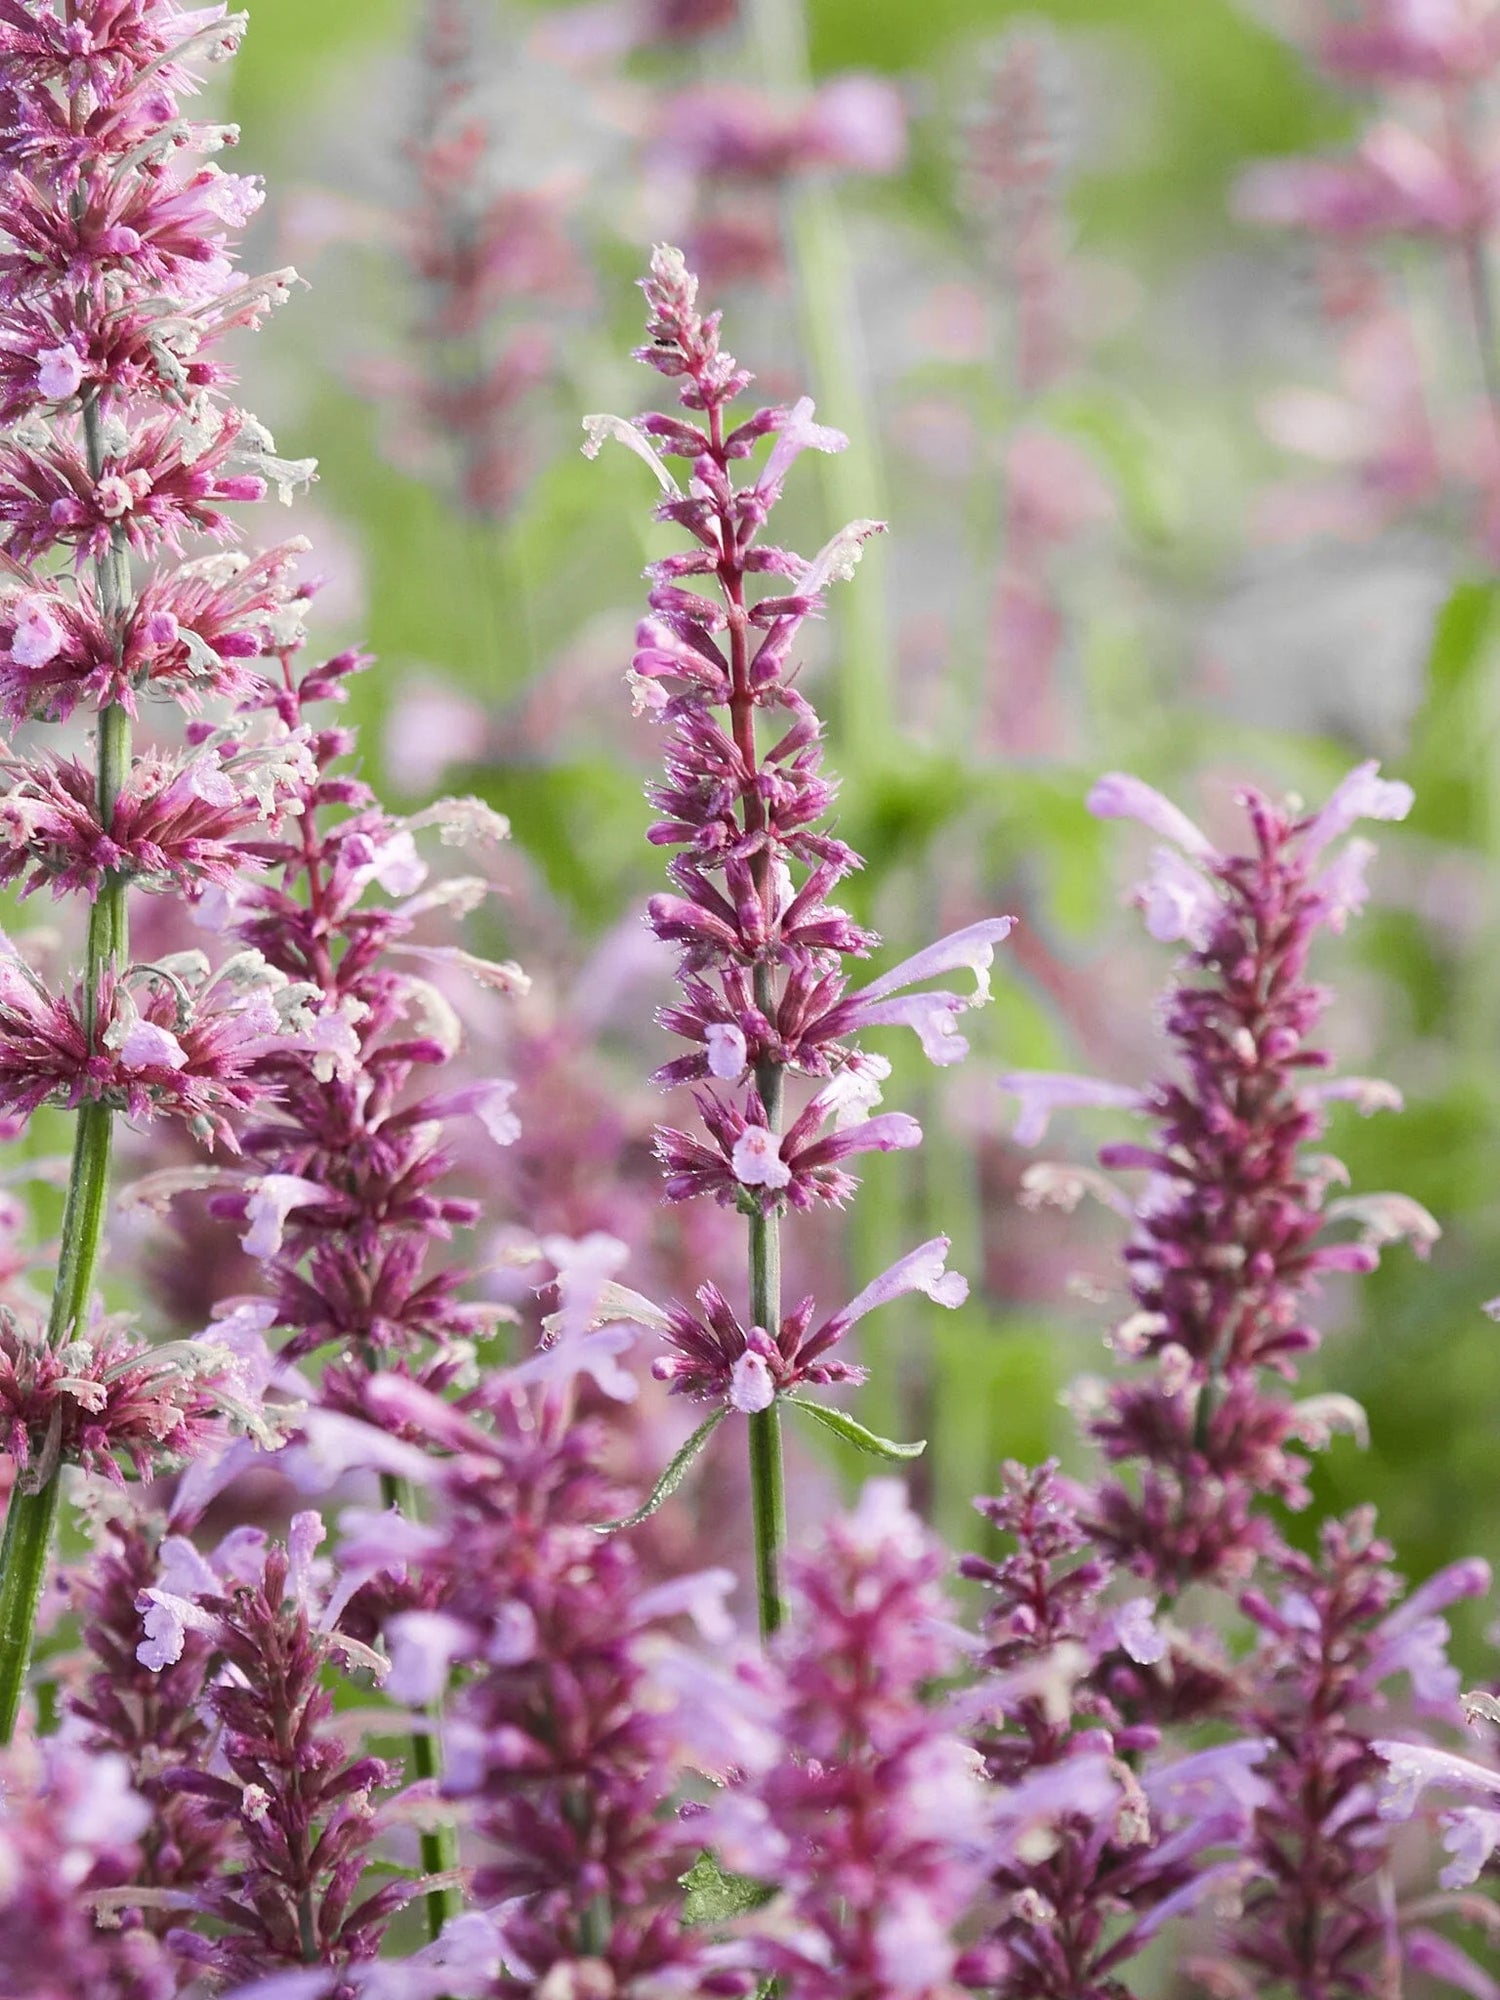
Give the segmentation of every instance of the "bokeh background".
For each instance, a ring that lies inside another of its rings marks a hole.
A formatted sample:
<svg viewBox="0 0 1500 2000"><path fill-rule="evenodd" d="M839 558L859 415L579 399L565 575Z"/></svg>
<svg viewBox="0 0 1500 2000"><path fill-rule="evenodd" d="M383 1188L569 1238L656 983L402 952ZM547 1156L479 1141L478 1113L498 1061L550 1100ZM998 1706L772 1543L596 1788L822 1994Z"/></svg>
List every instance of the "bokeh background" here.
<svg viewBox="0 0 1500 2000"><path fill-rule="evenodd" d="M1315 1381L1365 1405L1371 1442L1339 1437L1319 1462L1320 1503L1375 1501L1412 1577L1466 1551L1500 1558L1500 1334L1480 1308L1500 1287L1500 853L1493 417L1469 246L1437 232L1271 228L1259 162L1346 150L1371 123L1408 109L1325 73L1308 35L1325 10L1224 0L743 0L624 0L583 10L477 0L255 0L227 111L272 192L250 255L297 266L311 286L251 350L248 399L290 453L317 452L321 481L295 514L325 581L319 640L379 654L354 696L368 772L396 802L471 790L510 816L516 837L478 935L527 963L536 991L504 1036L531 1136L494 1186L493 1230L612 1226L659 1282L679 1286L728 1252L714 1224L657 1211L648 1148L666 983L638 920L661 858L643 842L654 741L622 683L654 529L649 474L624 452L581 457L579 415L651 405L655 380L627 358L640 324L634 282L653 239L685 241L768 400L810 389L853 447L793 486L787 539L813 548L848 515L890 522L807 657L804 685L830 717L830 764L845 775L839 831L869 856L852 898L896 950L998 908L1022 917L964 1070L933 1073L894 1035L895 1102L921 1112L929 1148L876 1165L843 1227L809 1234L797 1256L822 1293L839 1293L940 1227L975 1287L964 1311L894 1314L870 1333L861 1415L875 1430L931 1440L917 1480L938 1524L970 1545L997 1458L1074 1452L1064 1391L1080 1370L1106 1369L1115 1242L1108 1217L1027 1210L1001 1073L1032 1065L1140 1081L1160 1064L1152 1000L1171 966L1127 904L1143 849L1082 804L1101 769L1133 769L1227 832L1241 782L1318 799L1355 760L1376 756L1418 791L1411 822L1384 830L1370 910L1323 954L1340 1066L1398 1083L1404 1116L1339 1114L1334 1140L1358 1190L1403 1189L1430 1208L1445 1232L1426 1263L1397 1248L1374 1279L1326 1293ZM190 1317L195 1273L156 1247L159 1296ZM1110 1125L1060 1119L1044 1152L1082 1159Z"/></svg>

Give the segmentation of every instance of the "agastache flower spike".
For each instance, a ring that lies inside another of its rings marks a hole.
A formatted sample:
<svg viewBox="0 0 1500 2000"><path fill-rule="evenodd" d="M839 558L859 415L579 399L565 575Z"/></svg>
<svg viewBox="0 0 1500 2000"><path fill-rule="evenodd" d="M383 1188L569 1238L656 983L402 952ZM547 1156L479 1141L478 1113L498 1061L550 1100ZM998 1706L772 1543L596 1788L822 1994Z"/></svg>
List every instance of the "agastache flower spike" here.
<svg viewBox="0 0 1500 2000"><path fill-rule="evenodd" d="M201 736L188 760L132 759L129 721L142 690L173 695L187 708L247 692L247 661L273 652L287 620L286 552L256 559L187 557L189 544L239 540L229 508L305 482L314 463L280 458L268 433L226 395L234 379L217 343L285 299L294 273L246 283L233 268L233 241L263 200L259 181L191 160L236 139L234 128L193 124L180 114L200 66L234 52L244 20L219 8L185 13L171 0L43 0L4 10L5 119L0 141L0 658L0 706L12 721L60 719L83 703L96 711L94 772L42 755L8 762L0 873L90 899L85 967L76 985L53 992L8 949L0 968L4 1113L22 1122L48 1101L78 1112L46 1346L60 1352L90 1342L90 1300L103 1231L113 1116L179 1118L197 1137L233 1143L229 1120L264 1094L249 1067L293 1022L271 988L254 980L129 964L126 886L199 896L232 870L227 841L251 820L277 818L301 750L270 736L280 778ZM57 1499L53 1476L11 1501L0 1560L0 1738L14 1725ZM107 1447L66 1422L58 1432L102 1463ZM98 1387L99 1371L80 1357L69 1377ZM160 1435L177 1434L178 1418L164 1405Z"/></svg>
<svg viewBox="0 0 1500 2000"><path fill-rule="evenodd" d="M1407 1236L1425 1256L1437 1226L1419 1205L1394 1195L1325 1204L1330 1165L1307 1157L1326 1127L1328 1101L1354 1088L1322 1076L1330 1059L1308 1039L1328 995L1307 981L1307 958L1320 927L1340 928L1354 903L1346 856L1361 870L1371 851L1367 842L1328 854L1359 818L1401 819L1411 805L1410 787L1360 765L1317 813L1278 808L1255 791L1242 796L1253 839L1248 853L1225 855L1173 804L1139 779L1112 773L1096 783L1089 805L1102 818L1132 818L1166 841L1137 896L1154 936L1189 946L1185 974L1169 994L1164 1025L1178 1062L1173 1072L1144 1093L1083 1078L1017 1075L1004 1080L1023 1105L1015 1136L1033 1143L1062 1105L1137 1109L1156 1128L1149 1142L1105 1145L1101 1164L1150 1172L1125 1253L1134 1308L1113 1336L1117 1353L1154 1364L1150 1378L1116 1382L1088 1429L1113 1463L1141 1465L1139 1484L1110 1480L1099 1491L1094 1528L1104 1547L1169 1593L1194 1580L1239 1581L1276 1539L1258 1504L1265 1494L1305 1505L1306 1447L1325 1442L1335 1410L1306 1409L1265 1387L1266 1376L1295 1377L1297 1359L1318 1341L1304 1314L1320 1271L1370 1271L1384 1244Z"/></svg>
<svg viewBox="0 0 1500 2000"><path fill-rule="evenodd" d="M680 947L681 1002L663 1020L692 1050L661 1073L663 1080L695 1079L704 1135L666 1129L658 1140L671 1200L707 1195L746 1214L751 1240L748 1326L718 1293L700 1294L705 1320L677 1308L667 1372L679 1388L726 1399L698 1435L704 1438L727 1406L749 1415L762 1626L768 1634L779 1623L779 1548L784 1535L777 1397L799 1380L849 1379L852 1370L820 1359L854 1314L825 1322L808 1346L812 1301L782 1319L778 1222L787 1210L846 1201L856 1185L843 1164L859 1152L917 1145L921 1128L904 1113L871 1114L886 1067L851 1040L866 1026L910 1025L933 1062L950 1063L966 1052L956 1020L988 995L988 966L1013 922L1008 916L977 923L852 992L844 960L867 956L878 940L827 899L860 857L821 826L835 792L821 770L821 723L806 697L790 685L793 645L831 582L848 578L879 522L850 523L811 561L760 538L799 454L842 450L843 435L815 421L811 400L758 410L736 426L729 409L753 379L720 345L718 317L699 314L696 281L677 250L659 246L645 281L649 338L636 357L676 383L684 415L585 418L590 457L612 436L646 460L663 491L655 517L685 531L694 546L651 566L650 616L640 625L632 673L638 704L666 730L666 775L651 797L662 816L647 837L679 851L668 867L675 893L655 896L647 913L657 936ZM962 968L974 974L973 994L909 989ZM732 469L768 437L775 441L758 476L737 486ZM788 1084L806 1078L816 1085L800 1110L788 1104ZM892 1294L908 1288L899 1265L888 1277ZM712 579L711 596L684 586L698 577ZM956 1303L953 1285L934 1281L945 1303ZM683 482L668 461L688 462Z"/></svg>

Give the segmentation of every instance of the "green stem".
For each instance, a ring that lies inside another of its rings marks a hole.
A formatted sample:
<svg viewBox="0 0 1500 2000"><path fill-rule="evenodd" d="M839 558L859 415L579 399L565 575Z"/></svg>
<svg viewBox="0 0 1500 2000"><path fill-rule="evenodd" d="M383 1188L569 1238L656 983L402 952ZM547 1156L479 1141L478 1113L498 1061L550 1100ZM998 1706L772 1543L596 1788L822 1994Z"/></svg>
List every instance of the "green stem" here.
<svg viewBox="0 0 1500 2000"><path fill-rule="evenodd" d="M0 1548L0 1741L8 1743L13 1735L30 1660L36 1617L47 1569L48 1555L59 1502L60 1473L56 1470L36 1493L14 1488L7 1511L3 1544Z"/></svg>
<svg viewBox="0 0 1500 2000"><path fill-rule="evenodd" d="M0 1554L0 1743L13 1735L33 1648L36 1616L45 1580L59 1501L61 1466L55 1465L35 1491L25 1491L19 1480L12 1492ZM67 1345L85 1324L104 1234L112 1147L112 1110L94 1101L79 1108L60 1235L57 1276L48 1317L47 1340L53 1349ZM83 986L83 1026L91 1044L96 1033L98 992L105 970L123 964L129 951L125 878L106 873L89 915ZM124 710L112 704L99 712L96 747L98 823L108 829L131 766L131 724ZM130 593L128 550L117 528L110 549L94 563L100 610L119 647ZM102 421L96 393L83 402L83 424L90 472L97 480L103 464Z"/></svg>
<svg viewBox="0 0 1500 2000"><path fill-rule="evenodd" d="M883 518L884 473L879 446L878 417L860 325L848 236L834 188L816 174L791 184L787 220L808 364L819 404L851 437L846 451L820 458L834 527L854 519ZM841 755L851 784L880 765L893 730L896 663L884 576L861 576L860 587L840 594L835 608L841 637L838 678ZM772 90L797 96L812 88L803 0L750 0L749 21L765 83Z"/></svg>
<svg viewBox="0 0 1500 2000"><path fill-rule="evenodd" d="M414 1731L409 1739L412 1767L416 1778L434 1781L442 1776L441 1741L438 1733L442 1717L441 1700L428 1704L424 1711L432 1727ZM449 1822L421 1833L420 1850L424 1872L435 1877L456 1872L460 1859L456 1828ZM435 1940L447 1922L461 1913L462 1901L458 1887L452 1884L427 1890L425 1901L429 1936ZM410 1480L392 1475L381 1474L382 1502L409 1520L417 1520L415 1496Z"/></svg>
<svg viewBox="0 0 1500 2000"><path fill-rule="evenodd" d="M769 1640L782 1625L785 1610L781 1575L787 1535L785 1482L779 1410L774 1400L766 1409L750 1414L748 1425L753 1528L760 1629L763 1640ZM750 1310L752 1322L775 1339L781 1326L781 1256L779 1215L756 1213L749 1217ZM757 1084L772 1132L779 1132L782 1125L784 1072L779 1064L757 1064ZM775 1018L771 971L762 965L755 974L757 1006L770 1018Z"/></svg>

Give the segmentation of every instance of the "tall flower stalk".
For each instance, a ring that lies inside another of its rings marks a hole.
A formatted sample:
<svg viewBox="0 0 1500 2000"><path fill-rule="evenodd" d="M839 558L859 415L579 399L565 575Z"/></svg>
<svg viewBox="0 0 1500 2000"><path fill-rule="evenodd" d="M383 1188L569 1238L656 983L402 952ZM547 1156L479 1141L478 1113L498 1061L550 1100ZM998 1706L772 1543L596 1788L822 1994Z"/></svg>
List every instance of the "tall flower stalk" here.
<svg viewBox="0 0 1500 2000"><path fill-rule="evenodd" d="M80 705L96 714L93 771L47 755L6 759L13 786L2 825L7 871L90 897L83 975L72 992L52 993L9 945L0 972L0 1110L22 1120L46 1102L78 1113L45 1346L59 1356L89 1342L116 1114L181 1117L201 1140L233 1142L227 1119L259 1094L248 1073L259 1052L294 1022L298 996L244 958L213 973L196 953L159 966L130 963L126 899L130 887L190 889L203 877L198 844L279 813L291 743L263 744L247 771L242 732L197 724L180 759L133 759L130 724L142 692L168 695L189 711L243 688L246 662L266 650L263 610L234 561L184 562L185 538L238 539L222 505L289 491L313 466L278 460L267 432L227 399L233 377L212 350L230 329L255 324L287 294L292 272L245 284L231 263L230 240L261 203L259 181L187 161L235 142L235 128L190 122L181 113L199 66L233 53L245 21L219 6L186 13L162 0L64 0L62 7L7 8L0 25L8 102L0 166L0 414L8 427L0 449L0 706L10 722L61 722ZM50 1451L12 1496L0 1564L0 1735L14 1727L57 1505L61 1454Z"/></svg>
<svg viewBox="0 0 1500 2000"><path fill-rule="evenodd" d="M698 1292L699 1311L632 1306L674 1349L654 1369L677 1390L718 1404L686 1450L689 1457L730 1409L748 1417L758 1595L763 1636L782 1622L781 1562L786 1530L779 1405L806 1384L858 1380L862 1373L830 1352L855 1318L880 1302L919 1289L952 1307L966 1296L965 1281L942 1270L947 1241L938 1237L890 1269L848 1308L814 1326L814 1300L782 1307L780 1223L787 1212L845 1202L856 1185L843 1163L861 1152L907 1149L921 1142L920 1126L904 1113L873 1113L891 1065L848 1041L863 1027L911 1025L932 1061L949 1064L966 1054L956 1017L988 994L987 971L1011 918L975 923L852 993L844 964L879 941L826 899L860 857L820 826L835 793L820 767L821 721L793 682L795 640L832 581L846 579L879 522L851 522L811 561L759 539L799 454L843 450L844 436L814 422L812 400L758 410L735 426L728 412L753 378L720 346L718 318L697 312L697 284L677 250L658 248L646 281L648 342L636 357L679 384L679 403L702 423L667 414L585 418L590 456L612 435L648 462L664 490L656 518L686 530L696 546L651 565L650 616L639 626L631 676L637 704L667 731L666 779L653 789L652 844L683 849L668 866L675 892L652 898L647 915L658 937L679 947L681 998L662 1022L691 1045L657 1080L695 1083L703 1136L665 1128L657 1140L669 1201L707 1195L747 1216L748 1326L713 1286ZM976 975L974 996L903 989L964 966ZM737 487L732 468L768 436L776 440L757 477ZM844 1415L813 1406L819 1416L878 1450L883 1447ZM684 491L665 460L687 459L692 475ZM695 576L713 579L713 598L682 587ZM783 587L761 595L760 579L780 579Z"/></svg>

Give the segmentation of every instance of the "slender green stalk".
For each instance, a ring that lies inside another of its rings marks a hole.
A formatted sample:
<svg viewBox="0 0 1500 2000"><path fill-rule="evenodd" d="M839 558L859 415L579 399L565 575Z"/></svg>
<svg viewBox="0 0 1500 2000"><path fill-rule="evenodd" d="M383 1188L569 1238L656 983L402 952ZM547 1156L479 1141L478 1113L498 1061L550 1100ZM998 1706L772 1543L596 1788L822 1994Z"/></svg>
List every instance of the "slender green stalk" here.
<svg viewBox="0 0 1500 2000"><path fill-rule="evenodd" d="M884 482L878 418L860 325L847 233L834 189L820 176L802 176L788 196L787 221L808 362L819 404L851 437L846 451L821 457L828 501L835 527L848 520L882 518ZM880 765L892 735L896 663L887 595L878 564L856 590L844 593L835 609L841 637L838 683L841 756L851 783ZM810 89L811 77L803 0L750 0L748 18L764 81L774 91L801 93Z"/></svg>
<svg viewBox="0 0 1500 2000"><path fill-rule="evenodd" d="M432 1727L413 1731L409 1741L413 1775L422 1780L435 1780L442 1776L441 1741L438 1733L442 1715L441 1700L429 1704L424 1711ZM459 1867L459 1849L456 1828L449 1822L421 1833L420 1850L424 1872L434 1876L449 1876ZM446 1922L460 1913L463 1904L458 1886L449 1883L427 1890L425 1902L429 1935L435 1940ZM382 1473L381 1482L383 1503L411 1521L417 1518L415 1494L409 1479Z"/></svg>
<svg viewBox="0 0 1500 2000"><path fill-rule="evenodd" d="M56 1470L39 1490L30 1494L18 1487L13 1491L7 1512L3 1543L0 1547L0 1742L9 1743L14 1732L31 1655L37 1611L46 1576L48 1557L58 1506L61 1478Z"/></svg>
<svg viewBox="0 0 1500 2000"><path fill-rule="evenodd" d="M13 1734L32 1653L37 1612L45 1580L58 1508L61 1466L54 1466L37 1491L12 1490L0 1554L0 1742L8 1742ZM48 1317L47 1340L52 1347L66 1346L85 1322L103 1240L112 1150L112 1110L92 1102L79 1110L60 1234L57 1276ZM83 987L83 1026L91 1040L97 1027L97 993L105 970L124 963L128 950L126 884L120 874L106 874L89 916ZM99 712L96 744L99 823L108 828L131 765L130 717L115 705ZM130 590L128 552L118 528L107 553L94 563L100 604L107 625L120 633ZM84 402L83 419L90 474L98 479L104 458L99 400L93 393Z"/></svg>
<svg viewBox="0 0 1500 2000"><path fill-rule="evenodd" d="M770 1640L784 1620L782 1570L787 1534L784 1469L779 1408L774 1401L765 1410L751 1414L748 1421L753 1526L759 1621L762 1640ZM781 1260L779 1216L756 1213L749 1217L750 1307L752 1322L776 1338L781 1322ZM757 1084L772 1132L779 1132L782 1125L784 1072L779 1064L763 1063L757 1066ZM756 968L756 1003L769 1018L775 1018L770 968Z"/></svg>

